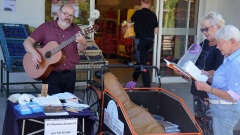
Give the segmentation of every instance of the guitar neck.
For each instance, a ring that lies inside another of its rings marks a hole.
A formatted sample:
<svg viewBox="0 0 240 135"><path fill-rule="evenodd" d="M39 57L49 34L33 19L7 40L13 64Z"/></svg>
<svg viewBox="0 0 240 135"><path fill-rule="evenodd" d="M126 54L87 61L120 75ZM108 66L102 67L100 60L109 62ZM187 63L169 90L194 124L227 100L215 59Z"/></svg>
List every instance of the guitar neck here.
<svg viewBox="0 0 240 135"><path fill-rule="evenodd" d="M58 52L58 51L64 48L71 43L76 40L76 35L73 36L67 40L63 42L56 48L55 48L51 51L53 55L54 54ZM84 37L84 33L83 32L79 32L83 35Z"/></svg>
<svg viewBox="0 0 240 135"><path fill-rule="evenodd" d="M74 35L74 36L63 42L57 47L55 48L51 51L51 55L53 55L65 47L71 43L76 40L76 35ZM94 26L89 26L89 27L80 32L80 34L84 36L95 31L99 29L99 25L92 25Z"/></svg>
<svg viewBox="0 0 240 135"><path fill-rule="evenodd" d="M76 35L74 35L74 36L63 42L59 45L60 49L64 48L65 47L71 43L76 40Z"/></svg>

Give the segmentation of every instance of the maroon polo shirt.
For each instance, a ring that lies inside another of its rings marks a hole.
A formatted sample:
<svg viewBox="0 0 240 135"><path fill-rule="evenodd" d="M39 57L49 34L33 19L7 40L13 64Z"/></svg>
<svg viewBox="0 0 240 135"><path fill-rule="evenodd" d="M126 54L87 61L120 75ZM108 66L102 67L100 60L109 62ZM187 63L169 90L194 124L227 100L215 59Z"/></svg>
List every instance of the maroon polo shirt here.
<svg viewBox="0 0 240 135"><path fill-rule="evenodd" d="M56 41L59 44L74 36L77 32L82 30L77 25L73 24L71 26L64 30L59 27L56 20L48 22L42 24L34 31L30 34L30 37L34 39L37 43L40 43L42 49L48 42L52 41ZM53 71L58 71L73 70L78 62L79 62L79 56L77 46L77 42L74 41L61 50L65 51L64 52L66 56L66 59L64 63L60 65L54 67Z"/></svg>

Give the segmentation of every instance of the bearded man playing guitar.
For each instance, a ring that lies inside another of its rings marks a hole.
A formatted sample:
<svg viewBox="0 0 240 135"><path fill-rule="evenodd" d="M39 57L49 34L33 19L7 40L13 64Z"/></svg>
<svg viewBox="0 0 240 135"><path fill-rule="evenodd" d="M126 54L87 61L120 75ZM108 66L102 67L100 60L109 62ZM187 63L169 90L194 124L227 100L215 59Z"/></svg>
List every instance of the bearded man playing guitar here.
<svg viewBox="0 0 240 135"><path fill-rule="evenodd" d="M65 92L69 92L73 93L75 88L76 74L75 68L77 63L79 63L79 56L78 51L83 51L87 48L87 43L85 37L81 34L82 30L77 25L72 23L74 16L74 12L75 12L74 8L70 5L62 5L57 13L58 17L57 19L49 22L46 22L42 24L26 38L23 44L27 53L26 55L32 56L28 59L24 57L24 65L25 71L28 70L28 67L32 66L35 68L31 71L27 71L31 74L34 74L35 72L40 71L46 66L43 64L47 63L48 59L44 60L44 59L40 51L37 50L33 45L36 43L40 43L42 49L46 46L52 47L50 46L60 46L62 42L67 41L70 37L74 36L74 40L67 45L55 54L56 57L58 52L62 60L58 60L61 62L52 65L54 66L47 71L47 75L42 76L39 78L33 78L36 79L41 79L43 84L48 84L48 95ZM48 55L50 56L54 56L55 52L50 51L44 55L46 56ZM27 63L31 63L32 64L27 66ZM49 59L50 62L54 57ZM61 54L65 54L62 57Z"/></svg>

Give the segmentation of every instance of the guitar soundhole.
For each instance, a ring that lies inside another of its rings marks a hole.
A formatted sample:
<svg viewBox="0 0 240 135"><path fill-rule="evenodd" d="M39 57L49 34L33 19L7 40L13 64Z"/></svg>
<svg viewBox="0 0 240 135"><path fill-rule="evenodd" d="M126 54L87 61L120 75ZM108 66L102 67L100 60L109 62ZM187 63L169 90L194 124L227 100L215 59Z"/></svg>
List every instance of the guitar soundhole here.
<svg viewBox="0 0 240 135"><path fill-rule="evenodd" d="M49 51L45 53L45 58L47 58L47 59L51 57L52 55L51 51Z"/></svg>

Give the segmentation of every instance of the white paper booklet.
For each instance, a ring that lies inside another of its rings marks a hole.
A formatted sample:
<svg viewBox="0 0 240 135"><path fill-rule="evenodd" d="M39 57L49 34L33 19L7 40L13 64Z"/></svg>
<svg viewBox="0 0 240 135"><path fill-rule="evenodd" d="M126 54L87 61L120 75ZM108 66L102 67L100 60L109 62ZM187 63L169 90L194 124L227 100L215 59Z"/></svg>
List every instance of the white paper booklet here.
<svg viewBox="0 0 240 135"><path fill-rule="evenodd" d="M61 102L57 97L53 96L49 96L45 97L39 97L35 98L31 101L36 102L41 106L62 106L62 103Z"/></svg>
<svg viewBox="0 0 240 135"><path fill-rule="evenodd" d="M201 72L202 71L198 69L195 65L196 64L193 64L190 60L187 64L185 71L189 74L190 74L191 77L193 77L193 79L200 81L206 82L208 80L208 76L202 74Z"/></svg>
<svg viewBox="0 0 240 135"><path fill-rule="evenodd" d="M54 96L61 100L72 99L78 99L78 97L73 94L68 92L63 92L65 93L60 93L52 95L53 96Z"/></svg>
<svg viewBox="0 0 240 135"><path fill-rule="evenodd" d="M206 82L208 80L208 76L207 76L203 74L201 74L201 70L198 69L193 62L190 61L186 62L184 66L185 68L180 67L176 64L172 62L167 61L169 60L164 59L166 62L167 66L171 68L179 71L186 76L189 76L187 77L194 79L192 80L196 80Z"/></svg>

